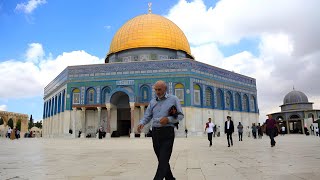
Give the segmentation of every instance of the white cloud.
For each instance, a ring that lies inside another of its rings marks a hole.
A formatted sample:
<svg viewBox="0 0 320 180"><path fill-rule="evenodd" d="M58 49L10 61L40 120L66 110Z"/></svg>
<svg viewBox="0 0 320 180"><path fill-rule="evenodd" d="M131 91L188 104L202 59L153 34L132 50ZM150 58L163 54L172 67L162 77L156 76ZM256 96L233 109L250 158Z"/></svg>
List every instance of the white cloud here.
<svg viewBox="0 0 320 180"><path fill-rule="evenodd" d="M320 25L318 21L320 18L317 8L320 4L318 0L301 1L303 0L262 0L258 1L254 0L222 0L217 3L215 7L206 7L202 0L196 0L189 2L185 0L180 0L169 12L167 17L177 24L185 33L192 47L192 53L197 61L203 62L252 77L257 79L258 100L260 111L260 120L262 121L267 113L276 112L280 111L279 105L282 105L284 96L291 91L293 86L298 90L304 92L309 97L309 101L314 102L314 108L320 109L320 82L318 79L320 72L316 70L320 65L320 42L318 36L318 32L320 32ZM240 40L258 39L258 54L251 49L247 49L243 51L227 57L222 52L220 48L228 48L229 45L240 45Z"/></svg>
<svg viewBox="0 0 320 180"><path fill-rule="evenodd" d="M21 11L25 13L26 14L30 14L39 6L43 4L46 4L47 3L46 0L30 0L26 3L21 3L17 4L16 8L14 9L17 11Z"/></svg>
<svg viewBox="0 0 320 180"><path fill-rule="evenodd" d="M192 55L194 56L196 60L205 63L210 64L216 66L221 66L222 62L224 58L223 54L221 53L215 43L208 43L210 44L206 44L194 47L191 48Z"/></svg>
<svg viewBox="0 0 320 180"><path fill-rule="evenodd" d="M308 47L308 51L319 49L320 42L315 39L313 35L319 32L320 24L315 22L320 18L317 8L320 2L316 0L310 0L306 2L302 0L284 0L280 1L276 0L236 0L222 0L217 3L215 7L206 7L202 0L195 0L189 3L185 0L180 0L178 4L171 9L167 17L175 22L186 34L191 44L198 45L214 41L223 44L230 44L237 43L242 39L246 37L255 37L267 32L271 34L286 32L293 36L295 40L312 43L307 45L303 45ZM302 44L296 45L299 51L306 51L306 48L299 48Z"/></svg>
<svg viewBox="0 0 320 180"><path fill-rule="evenodd" d="M104 60L97 57L89 54L82 50L78 50L80 51L65 52L54 59L50 59L44 60L40 62L39 67L41 70L41 82L43 86L45 86L57 76L63 70L68 66L77 65L95 64L104 63Z"/></svg>
<svg viewBox="0 0 320 180"><path fill-rule="evenodd" d="M17 98L37 96L42 95L44 87L58 75L68 66L77 65L92 64L103 63L103 60L89 54L82 50L69 52L65 52L53 59L51 54L47 57L44 56L45 52L44 52L41 44L33 43L29 44L29 48L26 52L26 61L22 61L12 60L0 62L0 74L3 74L0 77L1 86L0 87L0 98Z"/></svg>
<svg viewBox="0 0 320 180"><path fill-rule="evenodd" d="M272 56L275 52L278 53L284 54L289 56L292 54L293 50L293 41L285 34L263 34L261 37L261 41L259 49L262 56Z"/></svg>
<svg viewBox="0 0 320 180"><path fill-rule="evenodd" d="M7 111L7 106L5 105L0 105L0 110L3 111Z"/></svg>
<svg viewBox="0 0 320 180"><path fill-rule="evenodd" d="M44 58L45 54L45 53L41 44L37 43L32 43L28 45L29 47L29 48L26 53L26 60L32 62L37 63L39 62Z"/></svg>
<svg viewBox="0 0 320 180"><path fill-rule="evenodd" d="M107 25L103 27L107 30L111 29L111 26L109 25Z"/></svg>

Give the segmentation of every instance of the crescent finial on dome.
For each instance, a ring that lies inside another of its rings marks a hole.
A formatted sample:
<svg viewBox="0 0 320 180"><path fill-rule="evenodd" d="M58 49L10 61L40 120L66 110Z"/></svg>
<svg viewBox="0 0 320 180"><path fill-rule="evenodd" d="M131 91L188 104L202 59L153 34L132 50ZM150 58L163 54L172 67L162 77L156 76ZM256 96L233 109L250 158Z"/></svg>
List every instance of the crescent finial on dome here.
<svg viewBox="0 0 320 180"><path fill-rule="evenodd" d="M148 13L151 14L152 12L152 8L151 10L152 3L150 1L148 4Z"/></svg>

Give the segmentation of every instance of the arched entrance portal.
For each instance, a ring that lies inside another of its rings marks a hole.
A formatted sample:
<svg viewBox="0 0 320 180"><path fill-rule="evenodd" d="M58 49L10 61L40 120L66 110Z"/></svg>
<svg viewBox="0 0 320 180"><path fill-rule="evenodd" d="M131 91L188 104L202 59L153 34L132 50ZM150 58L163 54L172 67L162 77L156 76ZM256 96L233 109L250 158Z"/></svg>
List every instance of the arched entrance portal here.
<svg viewBox="0 0 320 180"><path fill-rule="evenodd" d="M14 126L13 120L10 118L8 122L8 125L12 130Z"/></svg>
<svg viewBox="0 0 320 180"><path fill-rule="evenodd" d="M123 136L129 136L129 132L131 127L131 117L129 101L129 96L125 93L121 91L120 91L113 94L110 100L110 103L116 107L117 111L117 131L118 135Z"/></svg>
<svg viewBox="0 0 320 180"><path fill-rule="evenodd" d="M294 133L292 134L297 133L295 134L299 133L301 134L303 133L302 126L303 128L302 123L302 122L301 118L297 115L291 115L289 119L289 127L290 133Z"/></svg>
<svg viewBox="0 0 320 180"><path fill-rule="evenodd" d="M289 123L287 124L288 121L287 120L283 120L285 119L281 116L277 116L276 119L278 123L281 133L282 133L281 129L284 125L285 129L285 133L286 135L289 131L288 132L288 127Z"/></svg>

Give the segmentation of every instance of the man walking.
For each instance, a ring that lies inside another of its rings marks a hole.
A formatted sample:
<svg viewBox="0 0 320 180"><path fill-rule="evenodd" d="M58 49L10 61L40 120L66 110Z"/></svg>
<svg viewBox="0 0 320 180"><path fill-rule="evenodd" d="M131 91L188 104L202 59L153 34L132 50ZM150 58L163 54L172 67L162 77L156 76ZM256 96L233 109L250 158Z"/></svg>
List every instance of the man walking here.
<svg viewBox="0 0 320 180"><path fill-rule="evenodd" d="M275 132L279 130L279 128L277 128L277 124L274 118L273 120L271 115L268 115L268 118L265 123L266 123L266 132L269 137L270 137L271 143L271 147L274 147L276 143L276 141L274 139L275 136L277 132Z"/></svg>
<svg viewBox="0 0 320 180"><path fill-rule="evenodd" d="M284 125L281 127L281 133L283 137L286 133L286 129Z"/></svg>
<svg viewBox="0 0 320 180"><path fill-rule="evenodd" d="M231 146L233 146L232 134L234 131L234 126L233 121L232 121L230 116L227 116L227 121L225 123L225 133L227 134L228 146L229 148L230 146L230 140L231 142Z"/></svg>
<svg viewBox="0 0 320 180"><path fill-rule="evenodd" d="M211 122L211 118L209 118L207 123L206 124L205 131L207 131L208 139L210 143L209 146L210 148L212 145L212 137L213 133L214 123Z"/></svg>
<svg viewBox="0 0 320 180"><path fill-rule="evenodd" d="M152 120L152 134L153 148L158 160L158 167L155 175L154 180L163 180L164 178L167 180L174 180L173 174L172 174L169 162L171 155L175 136L174 131L174 124L182 120L184 117L180 103L179 99L175 96L166 93L167 89L167 84L163 81L157 81L154 86L156 97L151 100L145 113L138 126L138 132L141 132L141 130L144 126L146 124ZM171 110L176 109L173 111Z"/></svg>
<svg viewBox="0 0 320 180"><path fill-rule="evenodd" d="M314 131L314 127L311 123L310 127L311 135L315 135Z"/></svg>
<svg viewBox="0 0 320 180"><path fill-rule="evenodd" d="M239 141L242 141L243 130L243 126L240 121L239 124L237 127L238 131Z"/></svg>

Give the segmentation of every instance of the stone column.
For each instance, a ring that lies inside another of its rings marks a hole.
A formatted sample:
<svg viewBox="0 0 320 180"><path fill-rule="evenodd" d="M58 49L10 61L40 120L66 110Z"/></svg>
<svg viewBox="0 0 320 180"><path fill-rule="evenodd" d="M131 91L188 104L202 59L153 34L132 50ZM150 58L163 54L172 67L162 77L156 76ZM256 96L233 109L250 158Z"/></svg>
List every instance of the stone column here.
<svg viewBox="0 0 320 180"><path fill-rule="evenodd" d="M48 123L48 116L44 121L45 129L45 134L44 132L46 139L48 136L48 128L49 130Z"/></svg>
<svg viewBox="0 0 320 180"><path fill-rule="evenodd" d="M3 117L2 118L4 124L3 124L5 128L7 125L7 121L8 121L6 117L5 116Z"/></svg>
<svg viewBox="0 0 320 180"><path fill-rule="evenodd" d="M100 126L102 126L101 117L101 107L97 107L98 112L97 116L98 114L98 118L97 127L96 129L100 129ZM99 134L97 132L96 137L97 139Z"/></svg>
<svg viewBox="0 0 320 180"><path fill-rule="evenodd" d="M16 128L17 122L17 118L15 117L13 117L13 128Z"/></svg>
<svg viewBox="0 0 320 180"><path fill-rule="evenodd" d="M98 124L97 128L100 128L98 127L102 126L101 117L101 107L97 107L98 112L97 116L98 114Z"/></svg>
<svg viewBox="0 0 320 180"><path fill-rule="evenodd" d="M76 119L77 110L74 106L72 109L73 109L72 114L71 118L72 117L71 121L72 119L72 126L73 132L72 137L75 138L77 137L76 126L77 117Z"/></svg>
<svg viewBox="0 0 320 180"><path fill-rule="evenodd" d="M134 111L135 105L134 107L134 102L130 102L130 106L131 112L130 110L131 114L131 129L130 138L135 138L134 127Z"/></svg>
<svg viewBox="0 0 320 180"><path fill-rule="evenodd" d="M50 128L51 126L50 131L50 137L52 138L53 137L54 129L53 115L51 116L50 117Z"/></svg>
<svg viewBox="0 0 320 180"><path fill-rule="evenodd" d="M144 116L145 106L140 106L140 118L141 120ZM143 128L140 134L140 138L145 138L145 130L144 132Z"/></svg>
<svg viewBox="0 0 320 180"><path fill-rule="evenodd" d="M106 138L110 138L111 136L111 127L110 123L111 119L111 104L109 103L106 104L107 112L107 121L106 134Z"/></svg>
<svg viewBox="0 0 320 180"><path fill-rule="evenodd" d="M286 120L286 124L287 128L286 127L287 131L287 134L291 134L290 133L289 120Z"/></svg>
<svg viewBox="0 0 320 180"><path fill-rule="evenodd" d="M62 132L61 128L62 130L61 125L61 113L57 111L58 115L57 113L57 127L58 125L57 130L58 137L62 136Z"/></svg>
<svg viewBox="0 0 320 180"><path fill-rule="evenodd" d="M305 134L304 125L304 121L305 120L301 119L301 123L302 133Z"/></svg>
<svg viewBox="0 0 320 180"><path fill-rule="evenodd" d="M82 113L82 118L81 116L82 120L81 118L82 125L82 129L81 138L84 138L86 134L86 124L87 126L86 117L86 108L85 107L81 107Z"/></svg>

